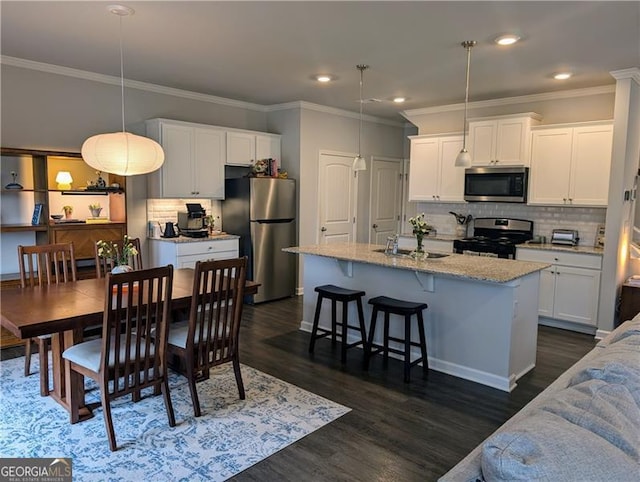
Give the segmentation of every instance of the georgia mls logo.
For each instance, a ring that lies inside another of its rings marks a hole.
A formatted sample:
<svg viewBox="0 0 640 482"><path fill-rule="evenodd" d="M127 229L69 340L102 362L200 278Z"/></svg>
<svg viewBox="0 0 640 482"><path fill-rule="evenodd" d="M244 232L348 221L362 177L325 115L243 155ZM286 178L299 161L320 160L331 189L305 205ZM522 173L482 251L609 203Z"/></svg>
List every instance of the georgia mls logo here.
<svg viewBox="0 0 640 482"><path fill-rule="evenodd" d="M0 459L0 482L70 482L72 481L72 462L70 458L7 458L5 459Z"/></svg>

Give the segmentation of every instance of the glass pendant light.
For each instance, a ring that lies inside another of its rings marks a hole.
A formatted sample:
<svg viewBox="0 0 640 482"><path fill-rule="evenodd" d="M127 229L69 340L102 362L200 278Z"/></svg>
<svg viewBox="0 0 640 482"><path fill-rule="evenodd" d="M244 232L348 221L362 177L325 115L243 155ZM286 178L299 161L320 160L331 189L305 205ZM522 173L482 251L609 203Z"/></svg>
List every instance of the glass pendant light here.
<svg viewBox="0 0 640 482"><path fill-rule="evenodd" d="M122 17L134 14L134 9L121 5L109 5L107 10L120 17L120 57L121 91L122 132L108 133L96 135L89 138L83 143L81 151L84 161L89 165L99 171L126 176L145 174L156 170L161 167L164 161L164 151L158 143L149 138L125 132L123 54L122 31Z"/></svg>
<svg viewBox="0 0 640 482"><path fill-rule="evenodd" d="M353 164L353 171L363 171L367 169L365 159L361 155L362 125L363 127L363 102L364 104L363 95L363 72L370 67L364 64L360 64L356 66L360 73L360 107L359 124L358 147L358 154L355 158Z"/></svg>
<svg viewBox="0 0 640 482"><path fill-rule="evenodd" d="M460 44L467 50L466 84L464 111L463 136L463 145L462 149L455 160L455 167L471 167L471 157L466 148L466 136L467 114L469 91L469 83L470 61L471 49L478 43L474 40L469 40L468 41L464 41Z"/></svg>

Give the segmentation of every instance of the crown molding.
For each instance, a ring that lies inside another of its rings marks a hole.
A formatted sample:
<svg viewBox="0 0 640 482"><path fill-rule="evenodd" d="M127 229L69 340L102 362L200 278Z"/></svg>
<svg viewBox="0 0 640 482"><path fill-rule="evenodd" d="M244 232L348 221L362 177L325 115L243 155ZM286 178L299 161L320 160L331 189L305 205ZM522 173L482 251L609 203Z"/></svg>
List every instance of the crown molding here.
<svg viewBox="0 0 640 482"><path fill-rule="evenodd" d="M527 95L487 100L483 101L469 102L468 108L481 108L546 101L615 93L615 85L607 85L596 87L561 91ZM426 115L463 110L464 108L464 103L458 103L446 105L401 111L401 115L408 119L421 115Z"/></svg>
<svg viewBox="0 0 640 482"><path fill-rule="evenodd" d="M337 108L326 106L305 101L295 101L286 103L270 105L266 107L266 111L269 112L294 109L299 109L310 110L323 113L350 118L358 120L360 119L359 113ZM384 118L363 114L363 120L369 122L397 127L405 127L406 123L401 121L396 121Z"/></svg>
<svg viewBox="0 0 640 482"><path fill-rule="evenodd" d="M125 79L124 83L126 87L156 93L216 104L227 106L240 108L262 112L266 112L266 107L262 105L231 99L179 89L143 82ZM102 74L50 64L23 59L2 55L0 59L1 64L60 75L113 85L121 85L121 81L120 77Z"/></svg>
<svg viewBox="0 0 640 482"><path fill-rule="evenodd" d="M636 83L640 84L640 68L631 68L627 69L612 71L610 73L616 80L633 79Z"/></svg>

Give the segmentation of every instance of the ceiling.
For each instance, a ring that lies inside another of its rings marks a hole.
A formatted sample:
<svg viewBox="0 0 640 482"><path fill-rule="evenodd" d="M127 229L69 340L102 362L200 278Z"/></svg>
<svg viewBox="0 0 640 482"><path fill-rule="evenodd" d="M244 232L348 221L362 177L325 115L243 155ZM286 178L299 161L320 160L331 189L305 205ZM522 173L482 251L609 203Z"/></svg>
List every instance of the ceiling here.
<svg viewBox="0 0 640 482"><path fill-rule="evenodd" d="M136 14L122 19L126 78L149 83L265 105L277 104L300 100L353 111L358 111L358 63L371 65L364 75L364 97L383 101L365 103L364 113L399 120L400 111L462 102L464 98L466 55L462 40L478 40L471 54L471 101L614 84L610 71L640 66L640 2L589 1L549 2L545 1L483 2L369 2L290 2L135 1L122 3L134 9ZM110 75L119 76L119 17L108 12L106 6L115 2L1 1L1 55ZM512 47L499 47L492 40L502 33L517 33L523 39ZM338 79L330 84L320 84L311 78L317 73L332 73ZM565 69L576 73L571 79L561 82L553 79L550 74ZM403 105L395 104L389 100L398 94L409 98Z"/></svg>

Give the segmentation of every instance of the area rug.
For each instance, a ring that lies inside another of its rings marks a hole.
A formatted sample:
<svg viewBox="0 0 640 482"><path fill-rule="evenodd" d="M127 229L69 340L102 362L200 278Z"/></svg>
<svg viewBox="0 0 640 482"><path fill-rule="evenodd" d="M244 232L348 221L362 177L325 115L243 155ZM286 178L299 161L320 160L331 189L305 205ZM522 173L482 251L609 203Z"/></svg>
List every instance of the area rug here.
<svg viewBox="0 0 640 482"><path fill-rule="evenodd" d="M231 364L212 370L210 380L197 384L203 415L196 419L194 415L186 379L172 372L170 379L170 390L176 418L176 427L169 427L162 396L150 396L134 404L128 396L112 402L112 415L119 450L110 452L101 408L96 409L93 419L71 425L66 411L51 398L39 396L38 362L32 359L32 375L25 378L23 373L24 357L3 361L0 365L0 457L72 457L73 481L218 481L225 480L347 413L350 409L247 366L241 366L247 399L240 401ZM92 381L88 380L87 402L99 401L99 393Z"/></svg>

